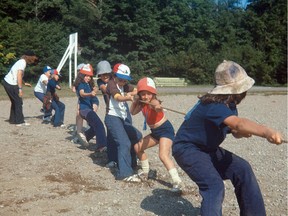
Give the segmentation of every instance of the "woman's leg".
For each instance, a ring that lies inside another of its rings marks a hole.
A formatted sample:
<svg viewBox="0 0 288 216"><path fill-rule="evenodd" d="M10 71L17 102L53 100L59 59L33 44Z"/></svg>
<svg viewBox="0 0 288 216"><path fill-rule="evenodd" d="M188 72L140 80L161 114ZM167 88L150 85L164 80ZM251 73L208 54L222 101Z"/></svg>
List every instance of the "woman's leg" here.
<svg viewBox="0 0 288 216"><path fill-rule="evenodd" d="M210 154L202 151L197 147L192 144L186 146L185 151L182 151L181 154L174 154L174 157L178 164L188 175L198 186L201 197L202 195L201 212L202 216L222 216L222 205L224 198L224 190L225 190L223 181L219 173L215 168L211 158Z"/></svg>
<svg viewBox="0 0 288 216"><path fill-rule="evenodd" d="M214 158L214 162L224 179L230 179L235 189L235 192L240 209L240 215L262 216L266 215L264 203L262 195L256 178L252 169L250 165L247 161L236 155L224 149L220 148ZM221 155L220 157L224 163L219 163L219 155Z"/></svg>

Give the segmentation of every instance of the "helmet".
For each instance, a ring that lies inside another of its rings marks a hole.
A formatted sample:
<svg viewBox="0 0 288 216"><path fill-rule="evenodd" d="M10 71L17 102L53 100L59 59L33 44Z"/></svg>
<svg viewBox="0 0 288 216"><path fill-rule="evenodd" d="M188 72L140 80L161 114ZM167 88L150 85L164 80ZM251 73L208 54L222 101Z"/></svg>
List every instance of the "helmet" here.
<svg viewBox="0 0 288 216"><path fill-rule="evenodd" d="M85 64L86 63L82 63L78 65L77 68L78 72Z"/></svg>
<svg viewBox="0 0 288 216"><path fill-rule="evenodd" d="M118 71L118 67L122 64L120 63L116 63L118 64L115 64L113 68L113 72L116 73Z"/></svg>
<svg viewBox="0 0 288 216"><path fill-rule="evenodd" d="M158 94L157 93L156 87L154 82L151 78L147 77L143 78L138 81L137 87L137 90L138 92L143 91L148 91L154 94Z"/></svg>
<svg viewBox="0 0 288 216"><path fill-rule="evenodd" d="M133 80L132 79L130 75L131 71L130 73L130 69L127 65L121 64L116 64L119 66L115 67L117 65L115 65L113 69L115 69L116 70L115 75L117 77L121 79L129 80Z"/></svg>
<svg viewBox="0 0 288 216"><path fill-rule="evenodd" d="M90 64L86 64L80 69L80 73L85 75L92 76L93 76L93 69L91 65Z"/></svg>
<svg viewBox="0 0 288 216"><path fill-rule="evenodd" d="M108 61L104 60L105 61L100 61L97 65L97 75L99 75L107 73L111 73L112 71L112 69L110 63Z"/></svg>

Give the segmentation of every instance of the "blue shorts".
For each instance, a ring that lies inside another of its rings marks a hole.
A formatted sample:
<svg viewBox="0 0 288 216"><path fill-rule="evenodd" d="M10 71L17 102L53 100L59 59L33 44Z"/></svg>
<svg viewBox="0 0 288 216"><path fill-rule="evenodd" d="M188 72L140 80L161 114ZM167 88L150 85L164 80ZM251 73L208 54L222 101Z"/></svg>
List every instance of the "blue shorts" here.
<svg viewBox="0 0 288 216"><path fill-rule="evenodd" d="M167 120L160 126L154 129L151 129L151 133L150 136L159 141L160 139L160 138L164 137L172 140L173 142L175 135L174 128L169 120Z"/></svg>

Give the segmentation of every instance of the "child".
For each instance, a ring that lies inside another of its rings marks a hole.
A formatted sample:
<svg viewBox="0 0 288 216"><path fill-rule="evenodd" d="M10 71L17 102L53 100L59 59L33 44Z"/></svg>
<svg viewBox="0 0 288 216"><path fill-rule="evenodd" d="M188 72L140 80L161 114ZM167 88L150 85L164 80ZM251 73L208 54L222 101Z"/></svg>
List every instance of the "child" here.
<svg viewBox="0 0 288 216"><path fill-rule="evenodd" d="M80 141L83 146L85 147L89 147L89 143L86 141L85 136L82 132L83 126L83 119L80 115L79 110L79 102L77 102L76 120L76 130L75 132L76 136L74 140L76 142ZM96 97L94 102L93 105L93 109L96 113L97 112L99 104L99 101L97 97ZM85 65L86 64L82 63L77 66L78 75L80 72L80 71ZM76 93L76 91L75 82L72 87L72 91ZM94 87L92 88L97 88L94 86L94 82L92 83ZM81 138L79 141L78 137L82 137Z"/></svg>
<svg viewBox="0 0 288 216"><path fill-rule="evenodd" d="M199 97L199 101L187 114L184 121L176 134L172 149L174 158L180 166L198 186L201 197L202 195L201 211L201 215L222 215L222 203L224 199L224 187L223 180L229 179L235 188L235 192L240 209L240 215L266 215L264 204L260 189L255 176L249 163L240 157L218 146L225 140L227 134L230 133L236 138L247 137L254 135L265 138L270 142L276 144L281 144L282 138L280 133L272 129L254 122L245 118L238 117L237 106L245 97L247 91L254 85L254 80L248 76L243 68L234 62L225 60L216 68L215 77L216 86L209 92L203 96Z"/></svg>
<svg viewBox="0 0 288 216"><path fill-rule="evenodd" d="M58 83L60 73L55 69L53 69L51 75L52 75L52 77L48 82L47 87L47 91L45 96L43 100L43 105L45 112L48 112L48 110L51 110L51 106L54 111L55 111L54 115L51 120L53 124L54 127L65 127L64 123L65 105L65 104L60 101L58 96L56 93L56 89L61 90L61 88L59 84Z"/></svg>
<svg viewBox="0 0 288 216"><path fill-rule="evenodd" d="M109 62L105 60L101 61L97 64L97 74L99 78L97 80L97 84L102 93L104 101L107 108L109 105L109 98L106 92L107 86L108 81L112 78L112 70L111 66ZM108 162L106 165L107 168L115 168L117 165L117 160L118 162L117 155L117 147L111 136L109 131L107 131L107 150Z"/></svg>
<svg viewBox="0 0 288 216"><path fill-rule="evenodd" d="M77 94L79 98L79 113L82 118L86 120L90 127L89 129L84 132L84 136L79 136L80 141L85 142L89 142L89 140L96 136L97 151L102 151L106 148L107 142L104 125L101 120L93 109L93 104L98 104L99 106L99 101L96 94L93 77L93 69L90 64L86 64L81 68L79 73L75 81L75 86Z"/></svg>
<svg viewBox="0 0 288 216"><path fill-rule="evenodd" d="M127 111L124 102L133 100L133 95L134 87L126 82L131 80L129 67L123 64L120 64L117 69L117 71L113 77L108 81L106 92L109 98L109 103L107 109L107 113L105 117L105 122L107 130L107 134L109 132L117 147L118 161L118 172L116 176L116 180L123 180L126 182L142 182L138 175L133 175L133 168L137 167L136 161L136 157L133 157L133 153L135 154L133 147L133 145L141 141L143 135L136 128L132 126L131 122L127 118Z"/></svg>
<svg viewBox="0 0 288 216"><path fill-rule="evenodd" d="M34 94L36 98L38 98L43 104L43 100L47 90L47 85L51 75L52 69L50 66L45 66L43 69L43 75L42 73L34 89ZM47 111L48 112L44 112L43 121L50 122L51 120L51 112Z"/></svg>
<svg viewBox="0 0 288 216"><path fill-rule="evenodd" d="M144 125L144 129L146 129L146 121L149 126L151 130L150 134L144 137L143 142L138 143L138 145L134 145L134 148L139 159L144 176L148 177L149 168L149 164L147 156L145 149L152 147L159 143L159 157L162 162L168 171L172 179L173 185L172 191L176 192L181 190L182 182L180 178L173 162L170 157L170 153L172 145L174 138L174 129L172 125L165 115L162 107L160 101L156 98L157 92L155 84L151 78L146 77L138 81L137 88L139 98L134 101L131 106L130 111L133 116L141 111L142 111L145 119Z"/></svg>

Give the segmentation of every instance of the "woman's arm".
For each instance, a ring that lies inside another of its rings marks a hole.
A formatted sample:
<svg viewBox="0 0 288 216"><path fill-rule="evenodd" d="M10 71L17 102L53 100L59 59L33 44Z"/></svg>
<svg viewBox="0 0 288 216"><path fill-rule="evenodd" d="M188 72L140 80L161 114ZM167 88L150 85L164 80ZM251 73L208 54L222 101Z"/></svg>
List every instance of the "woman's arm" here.
<svg viewBox="0 0 288 216"><path fill-rule="evenodd" d="M232 133L237 134L243 137L248 137L252 135L253 135L265 138L271 143L277 144L281 144L283 139L281 133L263 125L261 125L255 122L245 118L240 118L236 116L229 116L224 120L224 124L225 124L231 128Z"/></svg>

